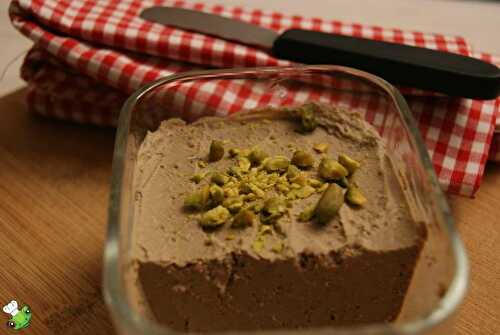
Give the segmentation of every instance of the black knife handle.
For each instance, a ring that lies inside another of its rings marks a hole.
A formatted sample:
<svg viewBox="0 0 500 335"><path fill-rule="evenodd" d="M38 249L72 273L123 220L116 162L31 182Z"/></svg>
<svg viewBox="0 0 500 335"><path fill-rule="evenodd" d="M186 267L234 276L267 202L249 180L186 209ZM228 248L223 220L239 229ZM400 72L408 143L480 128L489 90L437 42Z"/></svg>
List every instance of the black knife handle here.
<svg viewBox="0 0 500 335"><path fill-rule="evenodd" d="M494 65L474 58L429 49L348 36L305 30L294 29L283 32L274 42L272 52L276 57L306 64L332 64L353 67L375 74L394 84L439 92L449 95L478 99L494 99L500 95L500 69Z"/></svg>

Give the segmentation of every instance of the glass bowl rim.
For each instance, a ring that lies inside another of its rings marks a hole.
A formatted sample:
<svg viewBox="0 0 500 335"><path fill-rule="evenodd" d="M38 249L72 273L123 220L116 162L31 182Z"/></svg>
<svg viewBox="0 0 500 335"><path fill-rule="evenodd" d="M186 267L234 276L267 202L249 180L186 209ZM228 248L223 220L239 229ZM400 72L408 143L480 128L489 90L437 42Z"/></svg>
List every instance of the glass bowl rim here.
<svg viewBox="0 0 500 335"><path fill-rule="evenodd" d="M441 299L438 307L425 317L399 324L375 324L338 329L326 328L331 333L339 335L387 334L394 335L416 335L432 329L446 320L456 311L466 294L469 276L469 266L465 250L455 226L447 201L440 186L428 153L413 116L405 100L397 88L378 76L359 70L347 67L332 65L298 65L294 66L282 66L239 68L191 71L175 74L160 78L141 87L130 95L121 109L117 129L113 156L106 240L104 249L103 286L104 299L114 318L119 317L120 322L125 324L125 329L132 327L149 335L172 334L182 334L144 318L130 308L124 296L125 292L120 277L120 265L118 260L119 244L119 228L122 182L124 171L127 138L130 129L131 115L135 105L143 96L157 88L167 83L219 78L236 79L242 76L254 75L291 74L303 72L328 72L343 73L366 80L382 89L391 97L411 136L410 140L418 152L432 188L431 196L440 209L451 243L452 252L456 262L455 274L446 293ZM281 330L260 331L258 333L289 334L297 331ZM238 332L239 333L256 333L252 332ZM224 332L229 334L237 332Z"/></svg>

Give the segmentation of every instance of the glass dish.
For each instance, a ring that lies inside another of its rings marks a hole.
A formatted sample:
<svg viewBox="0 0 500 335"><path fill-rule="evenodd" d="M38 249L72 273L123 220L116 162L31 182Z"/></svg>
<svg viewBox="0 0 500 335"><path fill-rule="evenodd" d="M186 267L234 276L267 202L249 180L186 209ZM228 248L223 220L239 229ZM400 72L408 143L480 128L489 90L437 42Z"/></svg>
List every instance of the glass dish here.
<svg viewBox="0 0 500 335"><path fill-rule="evenodd" d="M397 167L407 183L403 188L409 202L421 209L417 215L428 224L428 238L416 269L401 313L396 322L389 324L377 324L345 328L318 328L302 330L257 331L260 333L323 333L342 335L448 334L452 332L454 313L465 295L468 278L468 267L465 252L456 230L445 198L439 186L429 157L415 122L405 101L397 89L385 81L368 73L349 68L333 66L298 66L213 70L184 73L160 79L136 91L126 102L121 111L114 153L107 237L104 258L104 296L119 334L149 335L172 334L179 333L147 319L135 310L129 299L129 292L125 279L127 273L131 233L134 222L134 188L133 177L138 149L147 131L155 130L163 119L180 115L190 122L201 115L209 115L267 106L286 106L307 101L323 101L358 109L364 114L366 119L376 127L387 147L394 155Z"/></svg>

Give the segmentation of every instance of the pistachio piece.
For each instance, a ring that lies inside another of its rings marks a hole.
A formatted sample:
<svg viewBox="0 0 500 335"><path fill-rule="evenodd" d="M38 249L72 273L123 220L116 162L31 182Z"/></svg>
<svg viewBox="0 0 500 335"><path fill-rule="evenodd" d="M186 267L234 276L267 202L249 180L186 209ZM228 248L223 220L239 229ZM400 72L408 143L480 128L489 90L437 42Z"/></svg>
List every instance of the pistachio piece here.
<svg viewBox="0 0 500 335"><path fill-rule="evenodd" d="M328 181L338 180L348 175L348 170L342 165L336 161L328 158L324 158L320 163L318 170L319 176Z"/></svg>
<svg viewBox="0 0 500 335"><path fill-rule="evenodd" d="M250 170L251 164L250 160L248 158L244 157L240 157L238 160L238 165L240 169L240 171L244 172L248 172Z"/></svg>
<svg viewBox="0 0 500 335"><path fill-rule="evenodd" d="M307 185L297 191L297 195L299 199L300 198L304 199L315 193L316 189L311 186Z"/></svg>
<svg viewBox="0 0 500 335"><path fill-rule="evenodd" d="M229 156L231 157L235 157L239 155L240 154L240 150L235 148L230 148L228 151Z"/></svg>
<svg viewBox="0 0 500 335"><path fill-rule="evenodd" d="M224 154L224 150L223 141L213 140L211 143L209 151L208 159L210 162L214 162L219 160L221 160Z"/></svg>
<svg viewBox="0 0 500 335"><path fill-rule="evenodd" d="M199 220L199 224L204 228L216 228L222 226L225 222L229 220L230 214L228 210L222 206L218 206L204 213Z"/></svg>
<svg viewBox="0 0 500 335"><path fill-rule="evenodd" d="M316 205L314 211L314 215L316 218L318 223L324 224L331 220L337 213L341 207L344 202L344 194L342 188L336 184L330 184L321 197Z"/></svg>
<svg viewBox="0 0 500 335"><path fill-rule="evenodd" d="M239 192L237 187L236 186L233 186L229 187L225 187L224 189L224 193L227 198L236 197L239 195Z"/></svg>
<svg viewBox="0 0 500 335"><path fill-rule="evenodd" d="M247 207L246 208L254 212L255 213L259 213L263 208L264 204L262 200L259 200L249 203Z"/></svg>
<svg viewBox="0 0 500 335"><path fill-rule="evenodd" d="M299 111L299 114L301 126L301 131L306 132L311 132L316 128L318 124L315 115L313 108L314 108L312 104L309 104L302 106Z"/></svg>
<svg viewBox="0 0 500 335"><path fill-rule="evenodd" d="M248 158L252 164L252 165L257 166L261 164L264 160L264 159L268 157L268 154L262 150L258 148L254 148L250 153L248 157Z"/></svg>
<svg viewBox="0 0 500 335"><path fill-rule="evenodd" d="M197 173L190 178L190 180L196 183L197 184L201 182L206 175L207 174L203 172L201 173Z"/></svg>
<svg viewBox="0 0 500 335"><path fill-rule="evenodd" d="M339 163L342 165L348 170L349 174L350 175L354 173L360 166L361 164L357 161L344 154L340 154L338 158Z"/></svg>
<svg viewBox="0 0 500 335"><path fill-rule="evenodd" d="M298 150L294 152L294 153L291 160L291 163L296 166L303 169L307 169L312 167L314 163L314 159L312 155L302 150Z"/></svg>
<svg viewBox="0 0 500 335"><path fill-rule="evenodd" d="M198 167L200 168L204 168L208 165L207 164L205 161L201 160L197 162Z"/></svg>
<svg viewBox="0 0 500 335"><path fill-rule="evenodd" d="M303 173L301 173L299 174L293 178L290 179L290 181L292 184L296 184L302 186L306 185L307 183L307 176Z"/></svg>
<svg viewBox="0 0 500 335"><path fill-rule="evenodd" d="M247 209L243 209L238 212L238 213L234 218L231 225L232 228L245 228L253 225L254 220L255 218L255 214L251 211Z"/></svg>
<svg viewBox="0 0 500 335"><path fill-rule="evenodd" d="M298 219L301 222L305 222L309 221L313 218L314 214L314 206L310 206L306 208L299 214Z"/></svg>
<svg viewBox="0 0 500 335"><path fill-rule="evenodd" d="M282 198L278 197L273 197L266 200L263 208L261 212L261 223L266 224L272 223L280 217L285 214L287 210L286 203Z"/></svg>
<svg viewBox="0 0 500 335"><path fill-rule="evenodd" d="M286 177L290 180L294 178L300 174L300 171L295 165L291 164L288 167Z"/></svg>
<svg viewBox="0 0 500 335"><path fill-rule="evenodd" d="M327 143L318 143L313 146L313 148L314 150L319 153L325 153L329 148L329 144Z"/></svg>
<svg viewBox="0 0 500 335"><path fill-rule="evenodd" d="M265 160L265 162L264 169L268 172L285 172L287 169L290 163L288 159L286 157L282 156L276 156L271 158Z"/></svg>
<svg viewBox="0 0 500 335"><path fill-rule="evenodd" d="M209 187L210 186L206 185L201 188L200 189L195 191L187 196L184 201L184 206L189 209L196 210L200 210L206 207L207 204L210 196Z"/></svg>
<svg viewBox="0 0 500 335"><path fill-rule="evenodd" d="M366 197L365 197L359 189L355 186L351 186L347 189L346 196L346 200L350 205L359 206L363 206L367 201Z"/></svg>
<svg viewBox="0 0 500 335"><path fill-rule="evenodd" d="M241 198L236 196L234 196L225 199L222 204L222 206L228 209L231 213L235 213L239 211L243 206L243 202Z"/></svg>
<svg viewBox="0 0 500 335"><path fill-rule="evenodd" d="M323 185L323 183L317 179L313 178L311 178L307 180L307 183L311 186L315 188L317 188Z"/></svg>
<svg viewBox="0 0 500 335"><path fill-rule="evenodd" d="M229 178L229 177L224 174L219 172L215 172L211 177L211 182L212 182L220 186L222 186L224 185L228 182Z"/></svg>
<svg viewBox="0 0 500 335"><path fill-rule="evenodd" d="M210 196L210 200L212 205L218 205L222 203L224 199L224 190L219 186L215 184L214 184L209 187Z"/></svg>
<svg viewBox="0 0 500 335"><path fill-rule="evenodd" d="M258 236L253 242L252 244L252 248L254 251L254 252L258 254L261 253L264 248L264 241L262 236Z"/></svg>
<svg viewBox="0 0 500 335"><path fill-rule="evenodd" d="M248 194L252 192L252 187L251 189L250 183L246 182L242 182L239 187L239 190L241 194Z"/></svg>
<svg viewBox="0 0 500 335"><path fill-rule="evenodd" d="M283 243L282 241L278 241L271 247L271 251L275 253L281 253L283 251L284 247Z"/></svg>

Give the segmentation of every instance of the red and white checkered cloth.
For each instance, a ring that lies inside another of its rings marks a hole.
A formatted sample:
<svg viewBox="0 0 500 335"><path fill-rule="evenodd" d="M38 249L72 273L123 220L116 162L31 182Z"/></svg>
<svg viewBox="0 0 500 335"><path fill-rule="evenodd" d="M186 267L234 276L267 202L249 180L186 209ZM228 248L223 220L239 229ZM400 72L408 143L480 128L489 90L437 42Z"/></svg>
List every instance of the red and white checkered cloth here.
<svg viewBox="0 0 500 335"><path fill-rule="evenodd" d="M243 67L289 65L291 62L276 59L264 51L216 38L144 21L138 16L142 9L155 5L177 6L209 12L245 21L278 31L294 27L337 33L412 45L476 56L463 38L348 23L331 20L284 15L274 12L172 0L93 0L81 1L59 0L13 0L10 10L11 19L16 29L36 43L22 66L22 76L28 83L27 99L30 110L39 114L86 123L114 126L121 105L128 94L147 82L177 72L202 68L225 67ZM440 97L433 94L405 88L407 100L418 122L441 184L449 192L472 196L479 187L492 141L500 99L487 101ZM217 113L221 115L233 112L236 105L247 106L257 99L263 99L265 93L244 84L234 88L220 87L193 87L186 93L198 100L201 115L216 107ZM493 61L490 55L478 54L481 58Z"/></svg>

